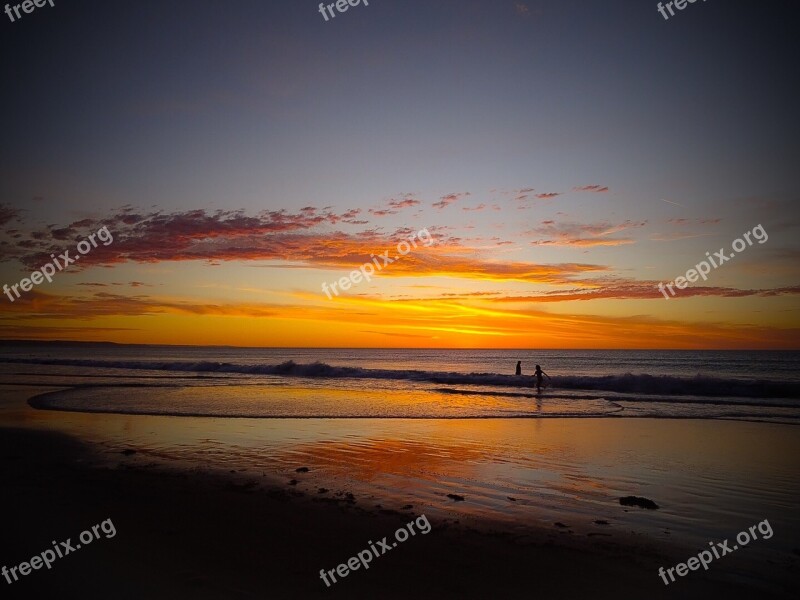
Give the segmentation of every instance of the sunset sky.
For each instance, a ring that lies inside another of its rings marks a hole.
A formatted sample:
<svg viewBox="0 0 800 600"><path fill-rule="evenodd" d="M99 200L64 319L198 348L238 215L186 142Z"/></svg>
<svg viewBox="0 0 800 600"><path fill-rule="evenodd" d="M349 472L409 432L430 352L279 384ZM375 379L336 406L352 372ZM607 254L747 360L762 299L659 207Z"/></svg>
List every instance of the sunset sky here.
<svg viewBox="0 0 800 600"><path fill-rule="evenodd" d="M326 22L312 0L99 3L73 0L44 6L12 23L1 13L0 284L12 286L51 260L105 226L114 238L14 301L0 295L0 336L11 338L256 346L520 348L799 348L800 119L796 107L799 80L795 23L786 17L789 1L715 0L692 4L666 22L651 1L369 0ZM656 286L671 281L760 224L768 236L667 301ZM423 228L436 242L418 245L375 277L329 299L321 289L351 272Z"/></svg>

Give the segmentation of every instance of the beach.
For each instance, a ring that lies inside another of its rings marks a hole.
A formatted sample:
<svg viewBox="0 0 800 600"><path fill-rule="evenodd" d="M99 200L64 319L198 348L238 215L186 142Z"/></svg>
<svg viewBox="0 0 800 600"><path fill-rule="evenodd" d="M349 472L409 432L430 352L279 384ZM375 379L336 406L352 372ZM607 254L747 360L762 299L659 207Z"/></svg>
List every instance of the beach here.
<svg viewBox="0 0 800 600"><path fill-rule="evenodd" d="M374 599L433 600L800 599L800 184L800 124L796 2L667 2L340 0L333 2L72 2L6 4L0 40L0 131L0 478L5 509L0 530L0 598L89 600Z"/></svg>
<svg viewBox="0 0 800 600"><path fill-rule="evenodd" d="M29 399L58 388L9 384L5 381L1 408L4 481L12 481L10 533L4 546L3 564L13 565L103 519L112 518L118 533L4 588L14 598L56 592L77 598L107 597L110 588L124 598L378 597L395 598L519 598L534 592L542 598L571 598L583 593L602 598L675 597L789 597L796 591L798 514L796 506L798 441L794 425L693 419L630 419L600 418L431 420L407 419L231 419L68 412L33 409ZM672 566L767 518L775 533L665 586L657 571ZM431 525L429 534L414 536L384 557L328 587L320 578L320 569L329 570L423 514ZM658 510L621 506L618 498L631 495L653 499ZM681 444L670 443L680 430Z"/></svg>

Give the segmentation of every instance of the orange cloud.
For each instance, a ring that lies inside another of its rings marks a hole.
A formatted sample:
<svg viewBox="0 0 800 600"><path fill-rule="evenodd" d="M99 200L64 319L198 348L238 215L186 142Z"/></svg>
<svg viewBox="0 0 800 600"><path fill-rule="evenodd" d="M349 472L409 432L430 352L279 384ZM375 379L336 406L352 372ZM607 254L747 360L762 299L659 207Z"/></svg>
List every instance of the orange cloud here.
<svg viewBox="0 0 800 600"><path fill-rule="evenodd" d="M605 284L597 280L581 282L586 287L564 291L560 290L522 296L509 296L493 298L493 301L506 303L535 302L548 303L553 302L584 301L606 299L626 300L637 299L664 299L658 288L659 281L621 281ZM696 286L691 286L681 291L681 298L696 297L721 297L734 298L754 296L771 297L800 294L800 286L762 289L742 289L726 287Z"/></svg>
<svg viewBox="0 0 800 600"><path fill-rule="evenodd" d="M376 229L350 233L339 231L321 233L314 228L321 223L336 224L345 216L305 206L299 213L272 211L253 217L237 212L217 212L209 214L202 210L170 214L155 213L146 215L124 210L108 218L71 225L69 237L79 237L102 224L113 233L114 241L107 246L101 245L82 257L80 264L70 268L85 269L89 266L184 261L205 261L216 264L222 261L291 261L295 268L331 267L353 269L371 261L371 257L389 251L389 257L397 256L396 247L399 241L409 238L416 231L403 227L390 234L379 233ZM511 262L488 260L478 255L479 249L464 246L458 238L449 235L449 227L438 226L429 228L437 243L429 247L419 243L412 253L395 262L382 275L393 277L447 276L474 279L510 280L542 283L567 282L579 273L607 271L606 266L572 263L543 265L519 261ZM24 265L35 268L49 261L49 253L59 249L43 240L30 248L17 243L16 250ZM355 211L349 211L349 216L356 216Z"/></svg>
<svg viewBox="0 0 800 600"><path fill-rule="evenodd" d="M552 313L535 309L510 310L495 308L493 299L460 301L455 299L391 300L358 296L342 296L328 301L320 294L295 294L297 303L283 305L236 303L219 304L201 303L185 299L166 299L95 294L87 298L35 296L44 314L0 318L5 334L34 339L68 335L74 339L107 339L132 342L222 344L268 346L404 346L411 335L411 343L431 347L492 347L529 348L533 338L540 348L740 348L799 347L798 329L748 325L677 321L645 316L626 317ZM34 323L47 320L51 326L46 332Z"/></svg>

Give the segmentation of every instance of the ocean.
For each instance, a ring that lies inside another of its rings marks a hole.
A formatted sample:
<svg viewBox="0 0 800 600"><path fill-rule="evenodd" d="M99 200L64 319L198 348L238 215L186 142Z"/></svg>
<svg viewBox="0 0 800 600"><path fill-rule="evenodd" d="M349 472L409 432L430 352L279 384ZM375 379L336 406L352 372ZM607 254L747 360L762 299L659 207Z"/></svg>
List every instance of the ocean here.
<svg viewBox="0 0 800 600"><path fill-rule="evenodd" d="M76 387L41 396L34 402L37 408L106 413L265 418L497 418L596 417L654 417L756 420L789 423L800 423L800 351L507 350L349 349L246 348L52 343L21 343L0 346L0 373L41 381L66 377ZM532 372L538 363L550 377L541 393L537 393ZM514 375L516 361L522 361L523 376Z"/></svg>
<svg viewBox="0 0 800 600"><path fill-rule="evenodd" d="M786 561L792 554L800 525L796 508L800 410L800 352L345 349L269 349L26 342L0 347L0 379L6 390L0 401L0 420L7 426L59 431L91 444L111 469L126 466L216 471L252 488L265 482L307 497L354 498L358 506L400 509L409 504L431 517L526 532L535 526L554 530L556 536L598 536L634 533L675 547L680 558L766 518L775 529L775 539L748 548L750 560ZM654 511L630 510L618 503L627 494L652 498L661 508ZM550 375L550 385L537 394L532 373L537 363ZM522 377L514 374L517 360L522 362ZM734 577L740 565L729 559Z"/></svg>

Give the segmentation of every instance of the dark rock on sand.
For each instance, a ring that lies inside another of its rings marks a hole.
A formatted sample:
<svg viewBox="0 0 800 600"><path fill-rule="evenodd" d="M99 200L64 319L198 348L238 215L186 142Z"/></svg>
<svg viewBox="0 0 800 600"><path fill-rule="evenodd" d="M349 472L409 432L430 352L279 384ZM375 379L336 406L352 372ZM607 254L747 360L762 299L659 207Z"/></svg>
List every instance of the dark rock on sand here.
<svg viewBox="0 0 800 600"><path fill-rule="evenodd" d="M137 451L133 449L125 449L121 451L122 454L126 456L129 456L137 453Z"/></svg>
<svg viewBox="0 0 800 600"><path fill-rule="evenodd" d="M318 489L318 494L324 494L328 492L329 490L326 488L322 487Z"/></svg>
<svg viewBox="0 0 800 600"><path fill-rule="evenodd" d="M653 501L647 498L634 496L627 496L619 499L619 503L623 506L638 506L645 509L649 509L654 510L660 507Z"/></svg>
<svg viewBox="0 0 800 600"><path fill-rule="evenodd" d="M555 522L554 525L559 528L566 528L569 526L561 522Z"/></svg>
<svg viewBox="0 0 800 600"><path fill-rule="evenodd" d="M604 520L595 520L594 523L598 525L610 525L610 523L608 521Z"/></svg>
<svg viewBox="0 0 800 600"><path fill-rule="evenodd" d="M409 504L402 506L402 510L408 510L413 509L413 505Z"/></svg>
<svg viewBox="0 0 800 600"><path fill-rule="evenodd" d="M516 498L508 496L507 499L513 502L517 501L516 500Z"/></svg>
<svg viewBox="0 0 800 600"><path fill-rule="evenodd" d="M295 470L298 473L306 473L310 471L311 470L307 467L301 467Z"/></svg>
<svg viewBox="0 0 800 600"><path fill-rule="evenodd" d="M293 479L289 481L288 484L294 486L298 484L298 481L295 479Z"/></svg>
<svg viewBox="0 0 800 600"><path fill-rule="evenodd" d="M464 501L465 497L455 494L447 494L447 497L452 499L455 501Z"/></svg>

